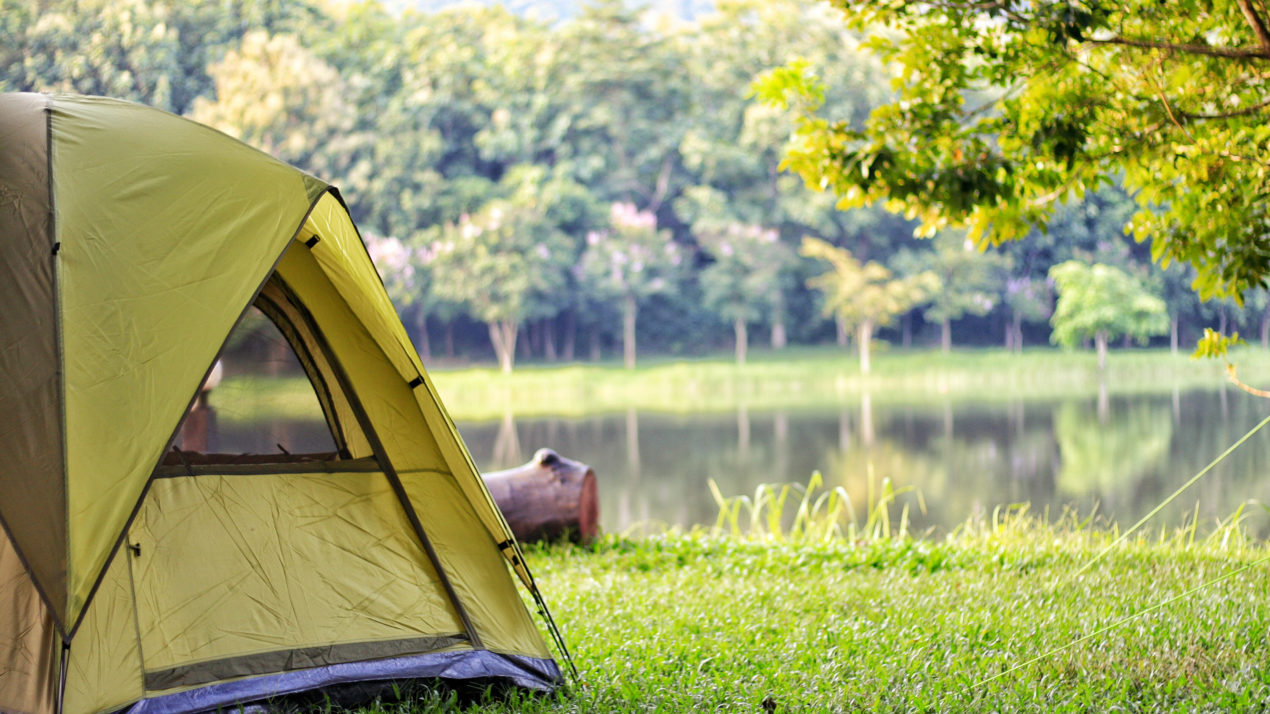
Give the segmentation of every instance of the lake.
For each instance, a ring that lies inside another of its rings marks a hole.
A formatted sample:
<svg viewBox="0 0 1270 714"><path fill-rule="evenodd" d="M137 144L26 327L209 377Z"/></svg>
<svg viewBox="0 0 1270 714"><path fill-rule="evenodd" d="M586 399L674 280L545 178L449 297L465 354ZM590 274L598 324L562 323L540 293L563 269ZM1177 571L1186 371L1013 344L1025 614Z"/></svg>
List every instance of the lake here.
<svg viewBox="0 0 1270 714"><path fill-rule="evenodd" d="M996 506L1024 503L1055 518L1068 508L1127 526L1139 519L1270 413L1267 402L1230 388L1207 390L1047 401L877 404L867 395L839 405L797 410L752 410L742 407L728 413L670 414L630 411L577 418L519 418L511 413L496 421L460 421L458 427L482 471L519 466L542 446L593 466L599 479L603 527L610 532L638 531L649 526L713 525L718 511L706 482L713 478L725 496L752 494L759 483L804 482L818 469L828 486L844 486L861 514L871 491L885 478L912 491L904 496L914 528L947 532L975 514L989 514ZM1198 514L1202 528L1232 514L1249 498L1270 504L1270 426L1243 445L1152 522L1179 526ZM1270 531L1263 510L1254 503L1249 524L1260 532Z"/></svg>
<svg viewBox="0 0 1270 714"><path fill-rule="evenodd" d="M761 483L805 482L818 470L827 486L843 486L861 516L871 492L888 478L896 488L912 488L900 501L909 504L912 526L943 532L999 506L1023 503L1056 519L1067 508L1126 526L1144 515L1270 413L1270 403L1229 387L1097 396L1009 399L928 398L922 402L884 401L880 396L827 394L823 405L783 409L737 407L728 411L672 414L636 409L582 416L556 417L504 415L496 420L458 420L458 427L481 470L489 471L521 465L541 446L593 466L598 476L602 526L609 532L637 532L650 527L712 525L718 511L707 484L712 478L726 497L752 493ZM225 404L236 403L235 392L244 398L240 407L217 409L216 429L206 447L225 452L326 451L334 448L315 399L309 407L274 410L276 418L262 416L271 410L245 398L261 391L255 382L226 382L218 395ZM1253 437L1156 518L1159 525L1179 526L1198 514L1202 527L1232 515L1249 498L1270 504L1270 430ZM1250 527L1270 535L1270 520L1259 506L1252 505Z"/></svg>

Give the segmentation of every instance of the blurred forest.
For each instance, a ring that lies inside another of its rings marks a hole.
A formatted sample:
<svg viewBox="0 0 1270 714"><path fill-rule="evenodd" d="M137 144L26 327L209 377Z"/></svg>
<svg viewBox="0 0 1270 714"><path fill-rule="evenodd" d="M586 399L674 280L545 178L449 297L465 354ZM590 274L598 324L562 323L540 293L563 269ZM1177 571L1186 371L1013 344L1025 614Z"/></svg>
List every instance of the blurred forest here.
<svg viewBox="0 0 1270 714"><path fill-rule="evenodd" d="M1071 261L1115 267L1132 282L1131 289L1163 300L1168 320L1150 330L1111 328L1110 336L1185 345L1209 325L1270 338L1270 300L1263 289L1234 301L1200 303L1191 292L1189 266L1153 266L1148 245L1135 243L1122 232L1134 203L1117 185L1057 206L1050 230L981 254L954 231L916 240L911 222L880 209L836 210L834 196L810 189L780 167L797 112L761 102L753 94L754 81L793 62L825 80L828 91L819 114L857 127L891 93L889 71L864 51L834 9L808 0L669 0L641 10L619 0L450 4L439 0L346 3L287 0L0 0L0 90L94 93L143 102L202 121L339 186L394 299L426 359L489 360L492 347L507 370L515 358L552 361L649 354L689 355L733 347L743 360L745 344L846 343L860 326L817 285L833 284L851 294L851 278L873 276L939 286L896 302L889 314L867 315L872 335L902 345L1048 345L1057 295L1050 268ZM820 281L827 262L797 251L808 236L850 253L835 264L861 273ZM1089 342L1106 325L1073 338Z"/></svg>

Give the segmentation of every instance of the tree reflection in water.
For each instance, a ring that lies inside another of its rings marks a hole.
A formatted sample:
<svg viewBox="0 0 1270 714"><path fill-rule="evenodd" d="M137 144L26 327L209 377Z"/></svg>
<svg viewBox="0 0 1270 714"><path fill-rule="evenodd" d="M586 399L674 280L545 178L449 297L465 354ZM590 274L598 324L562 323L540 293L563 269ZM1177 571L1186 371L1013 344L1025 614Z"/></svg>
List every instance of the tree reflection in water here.
<svg viewBox="0 0 1270 714"><path fill-rule="evenodd" d="M843 485L860 509L867 498L869 473L878 485L886 477L898 488L911 485L923 495L927 512L911 511L914 528L949 529L998 505L1026 502L1056 518L1068 504L1088 515L1097 503L1099 514L1129 524L1151 509L1265 416L1265 402L1236 391L1166 392L1153 395L1109 396L1102 421L1095 395L1066 401L969 403L942 400L919 404L889 404L884 394L842 399L822 409L764 411L740 404L730 412L679 414L627 411L572 419L522 418L509 412L492 421L459 424L461 433L484 471L518 466L530 452L545 445L594 467L599 478L603 527L620 532L642 522L688 526L713 524L717 511L705 483L712 477L727 495L750 493L761 483L806 482L813 471L821 471L828 486ZM1269 430L1251 439L1159 517L1159 525L1179 525L1191 516L1198 498L1200 517L1207 522L1230 515L1246 498L1270 502L1270 434ZM300 435L327 431L321 421L270 418L227 410L217 413L217 439L223 443L246 441L306 440Z"/></svg>

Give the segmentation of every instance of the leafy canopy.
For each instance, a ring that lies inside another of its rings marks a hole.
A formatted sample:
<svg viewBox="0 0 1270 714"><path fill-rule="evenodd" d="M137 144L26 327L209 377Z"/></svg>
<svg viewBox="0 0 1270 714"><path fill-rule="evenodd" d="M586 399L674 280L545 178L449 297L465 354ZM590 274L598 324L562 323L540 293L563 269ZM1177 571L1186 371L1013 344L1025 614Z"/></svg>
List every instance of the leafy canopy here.
<svg viewBox="0 0 1270 714"><path fill-rule="evenodd" d="M832 0L855 30L874 33L867 46L894 69L894 100L874 110L863 129L820 118L814 113L821 90L818 79L804 64L769 74L758 90L768 101L805 107L787 163L813 187L837 193L844 208L882 201L889 208L919 219L927 236L949 224L966 225L979 243L999 243L1047 226L1055 201L1079 197L1105 183L1122 179L1140 208L1125 226L1139 240L1151 239L1155 260L1189 262L1199 270L1193 286L1203 296L1238 296L1270 274L1270 159L1265 149L1270 143L1270 29L1270 13L1264 1L1124 0L1115 3L1080 0L902 2L898 0Z"/></svg>
<svg viewBox="0 0 1270 714"><path fill-rule="evenodd" d="M1058 292L1058 300L1051 321L1053 328L1051 341L1067 348L1074 348L1086 339L1097 337L1101 332L1103 339L1127 336L1141 340L1167 332L1169 328L1167 309L1163 300L1147 291L1138 280L1118 268L1101 264L1089 265L1072 259L1054 267L1049 271Z"/></svg>
<svg viewBox="0 0 1270 714"><path fill-rule="evenodd" d="M780 241L776 230L757 225L730 222L724 225L703 228L696 236L703 250L713 261L701 271L702 298L706 306L725 320L751 322L761 319L764 311L776 308L780 304L782 285L786 274L792 269L794 257L790 248Z"/></svg>
<svg viewBox="0 0 1270 714"><path fill-rule="evenodd" d="M894 277L891 270L876 262L862 263L848 251L816 238L804 237L800 253L804 256L829 262L830 270L808 281L808 285L824 293L824 314L837 317L848 330L865 322L877 326L887 326L893 319L921 303L940 287L938 279L931 271L901 278Z"/></svg>
<svg viewBox="0 0 1270 714"><path fill-rule="evenodd" d="M984 316L996 306L1008 266L1008 258L994 251L980 252L958 231L947 231L935 237L933 249L919 252L906 251L898 255L895 263L902 273L914 274L929 270L939 278L940 288L930 297L930 304L923 313L926 319L939 323L959 319L967 315Z"/></svg>
<svg viewBox="0 0 1270 714"><path fill-rule="evenodd" d="M588 232L585 238L587 246L574 270L577 277L597 294L609 298L631 297L640 300L673 288L683 270L683 251L671 238L670 231L658 228L656 216L651 212L639 210L634 204L619 202L611 205L608 228Z"/></svg>
<svg viewBox="0 0 1270 714"><path fill-rule="evenodd" d="M486 322L508 321L515 323L553 313L552 294L563 284L566 267L573 261L573 246L548 220L537 204L520 201L492 201L475 214L462 216L457 223L438 227L431 232L431 265L435 292L439 297L464 305L474 316Z"/></svg>

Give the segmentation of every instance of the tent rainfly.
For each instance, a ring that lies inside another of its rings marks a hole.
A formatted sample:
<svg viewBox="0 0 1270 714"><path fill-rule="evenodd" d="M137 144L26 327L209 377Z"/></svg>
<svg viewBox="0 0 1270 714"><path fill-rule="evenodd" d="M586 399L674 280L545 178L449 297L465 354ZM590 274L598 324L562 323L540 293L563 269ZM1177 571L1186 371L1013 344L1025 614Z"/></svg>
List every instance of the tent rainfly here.
<svg viewBox="0 0 1270 714"><path fill-rule="evenodd" d="M492 680L540 690L559 686L562 674L516 590L509 567L542 605L514 538L486 489L391 305L363 243L334 188L208 127L148 107L104 98L0 94L0 588L0 712L190 712L222 709L283 695L412 679ZM178 430L237 321L253 306L277 326L313 385L337 448L334 453L237 457L170 450Z"/></svg>

